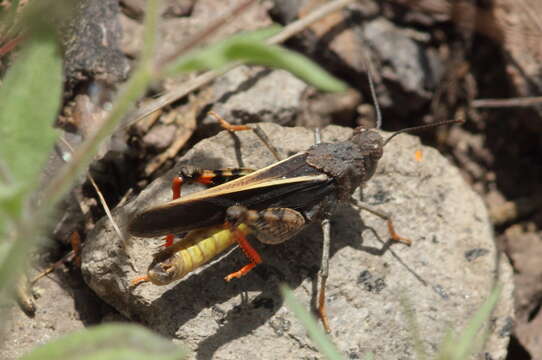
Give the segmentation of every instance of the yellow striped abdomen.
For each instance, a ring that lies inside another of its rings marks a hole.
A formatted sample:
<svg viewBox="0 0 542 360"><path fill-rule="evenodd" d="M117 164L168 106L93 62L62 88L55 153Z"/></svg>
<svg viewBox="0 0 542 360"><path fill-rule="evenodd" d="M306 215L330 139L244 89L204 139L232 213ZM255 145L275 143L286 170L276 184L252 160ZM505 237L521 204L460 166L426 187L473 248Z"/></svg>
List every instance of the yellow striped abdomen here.
<svg viewBox="0 0 542 360"><path fill-rule="evenodd" d="M210 261L212 259L223 252L236 242L232 233L229 229L225 229L221 226L195 230L188 233L183 239L158 253L154 258L148 270L148 280L157 285L165 285L182 278L189 273ZM248 227L244 224L240 224L237 228L246 235L249 231Z"/></svg>

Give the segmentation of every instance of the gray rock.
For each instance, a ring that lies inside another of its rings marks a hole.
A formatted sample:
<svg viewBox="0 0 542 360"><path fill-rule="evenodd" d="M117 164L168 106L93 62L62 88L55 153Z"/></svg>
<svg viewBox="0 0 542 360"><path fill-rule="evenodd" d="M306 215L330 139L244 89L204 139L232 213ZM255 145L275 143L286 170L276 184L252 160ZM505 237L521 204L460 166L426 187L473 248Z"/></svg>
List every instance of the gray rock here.
<svg viewBox="0 0 542 360"><path fill-rule="evenodd" d="M220 114L228 121L245 123L257 121L272 122L284 125L294 121L301 108L301 97L308 85L287 71L266 69L261 67L245 66L239 66L220 77L213 83L213 91L215 95L212 110ZM213 118L206 117L206 121L216 122Z"/></svg>
<svg viewBox="0 0 542 360"><path fill-rule="evenodd" d="M364 189L365 201L378 209L393 214L396 231L414 241L410 248L398 243L389 246L386 223L367 212L360 213L349 206L342 207L332 218L332 242L327 301L333 340L341 351L357 359L371 351L380 359L414 359L413 336L401 298L407 298L419 326L424 349L433 355L449 328L460 331L488 295L497 271L504 288L499 306L492 317L488 344L484 350L492 359L504 359L508 342L507 329L513 316L511 268L504 258L498 261L486 210L481 200L465 183L456 169L435 150L421 145L415 136L400 135L387 146L377 172ZM156 248L164 239L129 238L125 251L106 218L89 234L83 254L83 276L96 293L126 316L185 343L197 353L197 358L238 359L318 358L314 345L299 322L284 305L277 288L279 283L286 282L307 309L315 297L314 283L321 255L321 234L318 226L311 226L294 238L280 245L273 246L252 242L264 259L264 263L241 279L226 283L222 278L248 262L239 248L181 281L162 287L146 284L130 290L130 280L144 274ZM215 137L201 141L181 161L209 168L245 166L257 168L273 163L273 159L251 132L240 132L237 137L224 131ZM133 212L153 204L163 203L171 197L169 183L175 168L169 175L156 180L132 202L114 212L122 228ZM259 124L285 156L309 148L313 138L309 130L302 128L283 128L274 124ZM323 140L330 142L350 137L351 129L330 126L323 131ZM490 252L469 262L465 257L467 250L486 248ZM422 161L414 160L417 149L423 152ZM245 290L249 300L243 304L240 297Z"/></svg>
<svg viewBox="0 0 542 360"><path fill-rule="evenodd" d="M367 23L360 35L369 46L377 63L377 73L390 84L394 86L390 87L388 96L380 99L383 106L393 104L403 109L415 110L427 103L440 80L442 73L440 61L434 51L427 49L425 44L413 40L406 29L398 27L386 19L379 18Z"/></svg>

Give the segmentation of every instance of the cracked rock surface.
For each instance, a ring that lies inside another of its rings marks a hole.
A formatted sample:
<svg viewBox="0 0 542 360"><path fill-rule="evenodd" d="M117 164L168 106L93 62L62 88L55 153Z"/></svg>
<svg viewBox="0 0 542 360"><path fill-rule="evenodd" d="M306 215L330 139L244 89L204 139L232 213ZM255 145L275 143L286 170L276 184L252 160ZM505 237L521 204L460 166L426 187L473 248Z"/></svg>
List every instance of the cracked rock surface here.
<svg viewBox="0 0 542 360"><path fill-rule="evenodd" d="M488 342L482 351L487 358L504 360L513 316L511 268L506 259L497 256L487 212L481 200L462 179L458 171L434 149L422 146L416 137L401 134L387 145L376 173L364 188L364 201L378 209L392 214L397 232L413 240L412 247L389 243L386 224L378 217L343 205L331 218L332 238L330 268L327 291L327 303L333 341L348 357L357 358L371 352L379 359L414 359L413 336L402 299L407 299L417 322L423 347L428 354L434 354L449 329L460 331L490 293L496 273L504 286L499 305L491 317ZM247 260L238 248L183 279L167 286L143 284L134 289L129 287L132 279L145 273L154 252L164 239L129 238L124 249L109 220L103 219L89 236L83 254L82 268L85 280L98 295L126 316L189 346L197 359L241 359L313 358L318 355L314 345L299 322L284 305L278 289L280 283L287 283L307 309L316 298L315 283L321 255L321 232L317 225L310 226L294 238L280 245L264 245L255 240L251 242L263 257L264 263L241 279L226 283L222 278L246 264ZM262 168L275 160L250 131L233 134L223 132L199 143L184 156L180 163L212 169L234 167ZM154 181L134 200L113 213L122 229L133 212L148 206L165 202L171 198L170 181L178 166L167 175ZM284 128L274 124L259 124L284 157L306 149L314 142L311 131L304 128ZM352 130L331 125L322 131L323 141L330 142L349 138ZM240 301L244 290L248 295L247 303Z"/></svg>

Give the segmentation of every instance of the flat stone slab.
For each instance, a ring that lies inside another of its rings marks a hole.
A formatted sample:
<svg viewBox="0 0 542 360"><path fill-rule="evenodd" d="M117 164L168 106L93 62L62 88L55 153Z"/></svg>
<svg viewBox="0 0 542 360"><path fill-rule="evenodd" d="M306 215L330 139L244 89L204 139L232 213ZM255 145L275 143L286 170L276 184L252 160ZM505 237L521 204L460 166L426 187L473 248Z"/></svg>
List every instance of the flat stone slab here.
<svg viewBox="0 0 542 360"><path fill-rule="evenodd" d="M504 287L499 305L492 316L489 328L489 339L483 351L487 359L504 359L513 317L511 266L497 255L487 212L482 201L462 179L458 171L434 149L422 146L417 138L403 133L388 144L376 174L364 188L364 202L392 214L396 231L414 241L411 247L389 243L386 223L373 215L347 206L340 208L331 219L332 241L327 301L333 341L349 358L360 358L372 351L378 359L414 359L413 335L402 299L408 300L419 327L421 340L427 353L434 354L449 329L460 331L489 294L497 272ZM109 221L105 218L88 237L84 250L82 268L85 280L96 293L126 316L174 339L180 340L194 350L196 359L265 359L314 358L319 356L314 345L299 322L284 305L278 289L280 283L287 283L308 310L316 298L315 283L321 256L321 233L318 225L310 226L297 236L280 245L264 245L252 240L265 262L243 278L227 283L222 279L248 262L238 248L180 281L161 287L146 283L134 289L129 286L133 278L144 275L155 251L164 239L128 238L127 248L123 248ZM199 143L184 156L181 162L212 169L242 166L260 168L274 162L273 157L251 132L232 134L224 132ZM170 181L178 167L147 187L135 200L116 210L113 214L123 229L133 213L148 206L165 202L171 198ZM284 156L308 149L313 142L312 132L304 128L284 128L274 124L258 124ZM331 125L322 131L323 141L332 142L349 138L352 130ZM240 296L246 291L249 300L243 302Z"/></svg>

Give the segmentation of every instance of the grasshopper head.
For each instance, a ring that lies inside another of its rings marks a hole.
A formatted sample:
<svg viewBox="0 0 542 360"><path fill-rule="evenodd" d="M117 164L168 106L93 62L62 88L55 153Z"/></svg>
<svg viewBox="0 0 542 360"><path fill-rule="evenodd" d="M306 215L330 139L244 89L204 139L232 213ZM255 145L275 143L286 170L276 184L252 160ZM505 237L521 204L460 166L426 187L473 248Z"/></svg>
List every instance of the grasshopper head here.
<svg viewBox="0 0 542 360"><path fill-rule="evenodd" d="M377 131L361 127L356 128L352 137L351 142L357 145L360 149L360 154L363 159L363 163L365 172L362 177L362 182L365 182L373 176L379 160L382 156L384 147L396 136L402 133L421 130L443 125L457 123L463 123L463 119L456 119L452 120L447 120L428 124L404 129L395 132L385 140L382 137Z"/></svg>
<svg viewBox="0 0 542 360"><path fill-rule="evenodd" d="M362 182L366 182L368 180L374 175L378 162L383 154L384 141L381 135L377 131L361 127L357 127L354 131L351 141L359 147L363 160L365 171Z"/></svg>

